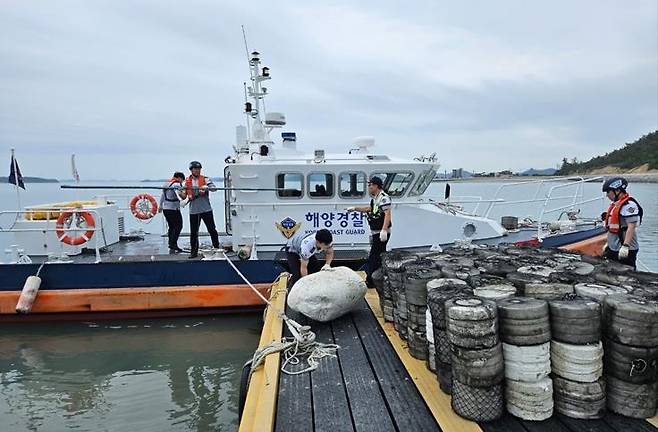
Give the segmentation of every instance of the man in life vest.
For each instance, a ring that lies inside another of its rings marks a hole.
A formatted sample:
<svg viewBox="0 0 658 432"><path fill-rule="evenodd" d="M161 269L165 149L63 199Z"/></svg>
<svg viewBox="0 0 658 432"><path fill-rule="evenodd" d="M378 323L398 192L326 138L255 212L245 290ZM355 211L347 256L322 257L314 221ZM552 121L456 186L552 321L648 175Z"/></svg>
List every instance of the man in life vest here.
<svg viewBox="0 0 658 432"><path fill-rule="evenodd" d="M185 180L185 175L181 172L175 172L170 180L163 185L164 188L161 193L158 212L162 212L167 222L168 228L168 238L169 254L175 254L183 251L178 245L178 240L183 227L183 222L180 209L181 205L178 191L180 190Z"/></svg>
<svg viewBox="0 0 658 432"><path fill-rule="evenodd" d="M643 210L639 203L626 192L628 184L627 179L620 177L613 177L604 181L602 190L612 202L606 212L601 215L607 231L607 242L603 250L603 256L635 268L639 245L637 237L637 227L642 222Z"/></svg>
<svg viewBox="0 0 658 432"><path fill-rule="evenodd" d="M286 245L288 267L292 275L290 282L291 286L302 277L331 267L331 263L334 257L334 253L332 245L333 239L331 232L326 229L321 229L316 232L307 233L299 232L289 239ZM326 251L325 265L321 267L315 255L319 251Z"/></svg>
<svg viewBox="0 0 658 432"><path fill-rule="evenodd" d="M392 225L391 218L391 198L383 191L383 180L379 177L375 176L370 179L368 186L368 191L372 198L369 206L359 207L347 207L347 212L354 211L366 213L368 222L371 230L371 247L368 259L368 267L366 283L370 287L375 287L372 278L372 273L381 267L382 262L381 258L381 254L386 251L386 246L390 237L390 229Z"/></svg>
<svg viewBox="0 0 658 432"><path fill-rule="evenodd" d="M189 167L191 174L185 181L184 188L181 193L181 197L189 200L190 241L191 252L189 258L196 258L198 254L199 243L198 234L201 222L202 220L210 236L214 248L220 248L219 236L215 224L209 197L210 189L216 187L210 178L201 175L202 164L197 161L191 161Z"/></svg>

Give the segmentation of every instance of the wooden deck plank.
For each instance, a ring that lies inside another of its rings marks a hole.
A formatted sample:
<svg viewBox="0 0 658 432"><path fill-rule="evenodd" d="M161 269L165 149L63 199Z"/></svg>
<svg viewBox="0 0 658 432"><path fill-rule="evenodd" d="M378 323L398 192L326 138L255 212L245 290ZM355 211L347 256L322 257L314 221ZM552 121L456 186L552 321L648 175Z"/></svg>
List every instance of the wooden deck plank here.
<svg viewBox="0 0 658 432"><path fill-rule="evenodd" d="M240 432L250 432L271 431L273 427L277 401L279 378L280 353L275 353L266 357L264 364L252 374L239 429ZM270 307L267 312L259 344L259 348L281 339L283 325L282 321ZM283 275L272 284L272 291L270 299L274 307L280 310L285 309L287 276Z"/></svg>
<svg viewBox="0 0 658 432"><path fill-rule="evenodd" d="M625 432L629 431L638 432L653 432L658 431L658 427L646 420L638 419L633 419L609 412L608 411L603 419L612 429L621 432Z"/></svg>
<svg viewBox="0 0 658 432"><path fill-rule="evenodd" d="M517 418L506 412L505 412L501 418L495 421L491 422L484 422L479 424L482 430L486 432L526 432L527 430L524 426L521 420ZM544 432L549 432L549 429L544 429Z"/></svg>
<svg viewBox="0 0 658 432"><path fill-rule="evenodd" d="M353 319L362 342L388 405L397 429L403 431L437 431L441 430L435 419L415 385L415 381L409 374L386 335L378 324L367 304L363 302L360 308L353 312ZM461 430L445 428L446 431ZM439 393L437 383L435 393Z"/></svg>
<svg viewBox="0 0 658 432"><path fill-rule="evenodd" d="M556 418L574 432L614 432L615 430L609 426L606 422L601 419L593 420L585 420L573 419L560 414L555 414L554 417ZM633 429L629 427L623 432L628 432L633 431Z"/></svg>
<svg viewBox="0 0 658 432"><path fill-rule="evenodd" d="M651 425L656 428L658 428L658 415L656 416L655 416L646 420Z"/></svg>
<svg viewBox="0 0 658 432"><path fill-rule="evenodd" d="M544 421L528 421L520 420L521 423L525 428L528 432L571 432L571 430L554 416Z"/></svg>
<svg viewBox="0 0 658 432"><path fill-rule="evenodd" d="M320 361L318 368L311 373L313 403L314 423L315 431L350 432L354 431L353 423L344 382L341 378L341 368L337 358L327 358ZM331 324L323 323L313 323L313 329L316 334L316 341L324 343L334 343L334 339Z"/></svg>
<svg viewBox="0 0 658 432"><path fill-rule="evenodd" d="M307 373L296 375L289 375L282 372L279 384L278 401L276 415L275 431L280 432L308 432L313 431L313 403L311 387L311 374ZM286 315L301 324L306 324L307 320L300 314L286 308ZM286 328L284 334L289 337L290 334ZM293 370L296 368L292 367L289 369Z"/></svg>
<svg viewBox="0 0 658 432"><path fill-rule="evenodd" d="M345 387L347 391L349 406L354 423L354 429L359 432L395 432L395 427L385 400L357 332L350 314L337 319L331 324L335 341L341 346L338 355Z"/></svg>
<svg viewBox="0 0 658 432"><path fill-rule="evenodd" d="M376 290L370 289L366 295L366 299L378 323L390 342L397 356L405 367L437 422L444 431L477 432L482 431L477 423L459 417L451 408L450 396L443 393L438 387L436 375L427 369L425 362L413 358L409 353L406 343L400 339L392 324L384 321Z"/></svg>

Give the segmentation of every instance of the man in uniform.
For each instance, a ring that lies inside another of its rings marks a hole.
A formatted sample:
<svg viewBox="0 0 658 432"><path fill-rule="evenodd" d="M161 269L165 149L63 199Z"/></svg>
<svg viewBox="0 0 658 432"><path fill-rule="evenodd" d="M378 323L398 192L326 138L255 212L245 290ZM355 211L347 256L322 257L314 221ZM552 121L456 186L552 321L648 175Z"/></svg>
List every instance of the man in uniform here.
<svg viewBox="0 0 658 432"><path fill-rule="evenodd" d="M214 188L215 186L211 179L201 175L202 164L197 161L192 161L189 166L191 174L185 181L185 186L181 193L182 198L189 198L190 241L191 251L189 258L196 258L198 255L199 242L198 235L201 222L202 220L210 236L214 248L220 248L219 236L215 224L212 209L209 198L210 188Z"/></svg>
<svg viewBox="0 0 658 432"><path fill-rule="evenodd" d="M316 232L307 233L299 232L289 239L286 246L288 267L292 275L290 282L292 286L300 278L323 269L327 269L331 267L331 263L334 257L334 253L332 245L333 239L331 232L326 229L321 229ZM321 267L315 255L319 251L326 251L326 261L325 265Z"/></svg>
<svg viewBox="0 0 658 432"><path fill-rule="evenodd" d="M160 198L159 207L158 211L163 213L167 222L168 230L168 245L170 254L174 254L184 251L178 247L178 240L183 227L183 222L180 210L181 206L178 191L185 179L185 175L181 172L175 172L173 176L168 182L163 185L166 189L163 189Z"/></svg>
<svg viewBox="0 0 658 432"><path fill-rule="evenodd" d="M381 254L386 251L386 246L390 237L390 229L392 225L391 218L391 199L383 190L383 180L379 177L375 176L370 179L368 186L368 191L372 198L369 206L359 207L349 207L346 211L354 211L366 213L368 222L371 230L371 247L368 259L368 267L366 283L370 287L375 287L372 278L372 273L381 267L382 262L381 258Z"/></svg>
<svg viewBox="0 0 658 432"><path fill-rule="evenodd" d="M606 212L602 214L607 232L607 243L604 247L603 256L635 268L639 245L637 237L637 226L642 222L643 210L639 203L626 192L628 181L622 177L612 177L604 182L602 190L612 202Z"/></svg>

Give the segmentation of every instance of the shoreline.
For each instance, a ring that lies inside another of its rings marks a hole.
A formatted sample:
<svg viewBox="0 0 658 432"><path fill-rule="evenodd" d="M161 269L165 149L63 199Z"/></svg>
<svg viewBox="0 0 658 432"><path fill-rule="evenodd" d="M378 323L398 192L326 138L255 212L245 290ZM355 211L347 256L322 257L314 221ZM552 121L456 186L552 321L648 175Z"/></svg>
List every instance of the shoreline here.
<svg viewBox="0 0 658 432"><path fill-rule="evenodd" d="M445 179L435 179L432 183L457 182L498 182L502 183L546 180L547 181L564 181L568 179L580 176L586 179L589 178L601 177L622 176L628 179L629 183L658 183L658 173L629 173L627 174L577 174L569 176L517 176L495 177L476 177Z"/></svg>

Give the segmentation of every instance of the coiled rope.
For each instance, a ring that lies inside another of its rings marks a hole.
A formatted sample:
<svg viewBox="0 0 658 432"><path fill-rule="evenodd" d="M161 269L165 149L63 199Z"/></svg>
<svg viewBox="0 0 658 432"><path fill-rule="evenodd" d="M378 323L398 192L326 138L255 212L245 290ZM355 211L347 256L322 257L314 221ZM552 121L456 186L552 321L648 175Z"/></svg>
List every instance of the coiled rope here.
<svg viewBox="0 0 658 432"><path fill-rule="evenodd" d="M336 344L328 344L317 342L315 333L311 331L311 327L300 324L286 316L284 312L280 310L275 306L257 290L228 257L224 251L220 252L229 264L249 287L269 306L286 325L292 335L288 338L284 337L281 341L273 342L255 351L252 359L250 375L264 362L267 355L281 351L284 359L281 368L282 372L291 375L297 375L317 369L320 359L327 357L336 357L336 351L341 347ZM307 366L300 370L294 370L286 369L288 365L295 366L300 364L304 358ZM272 296L278 295L276 291Z"/></svg>

